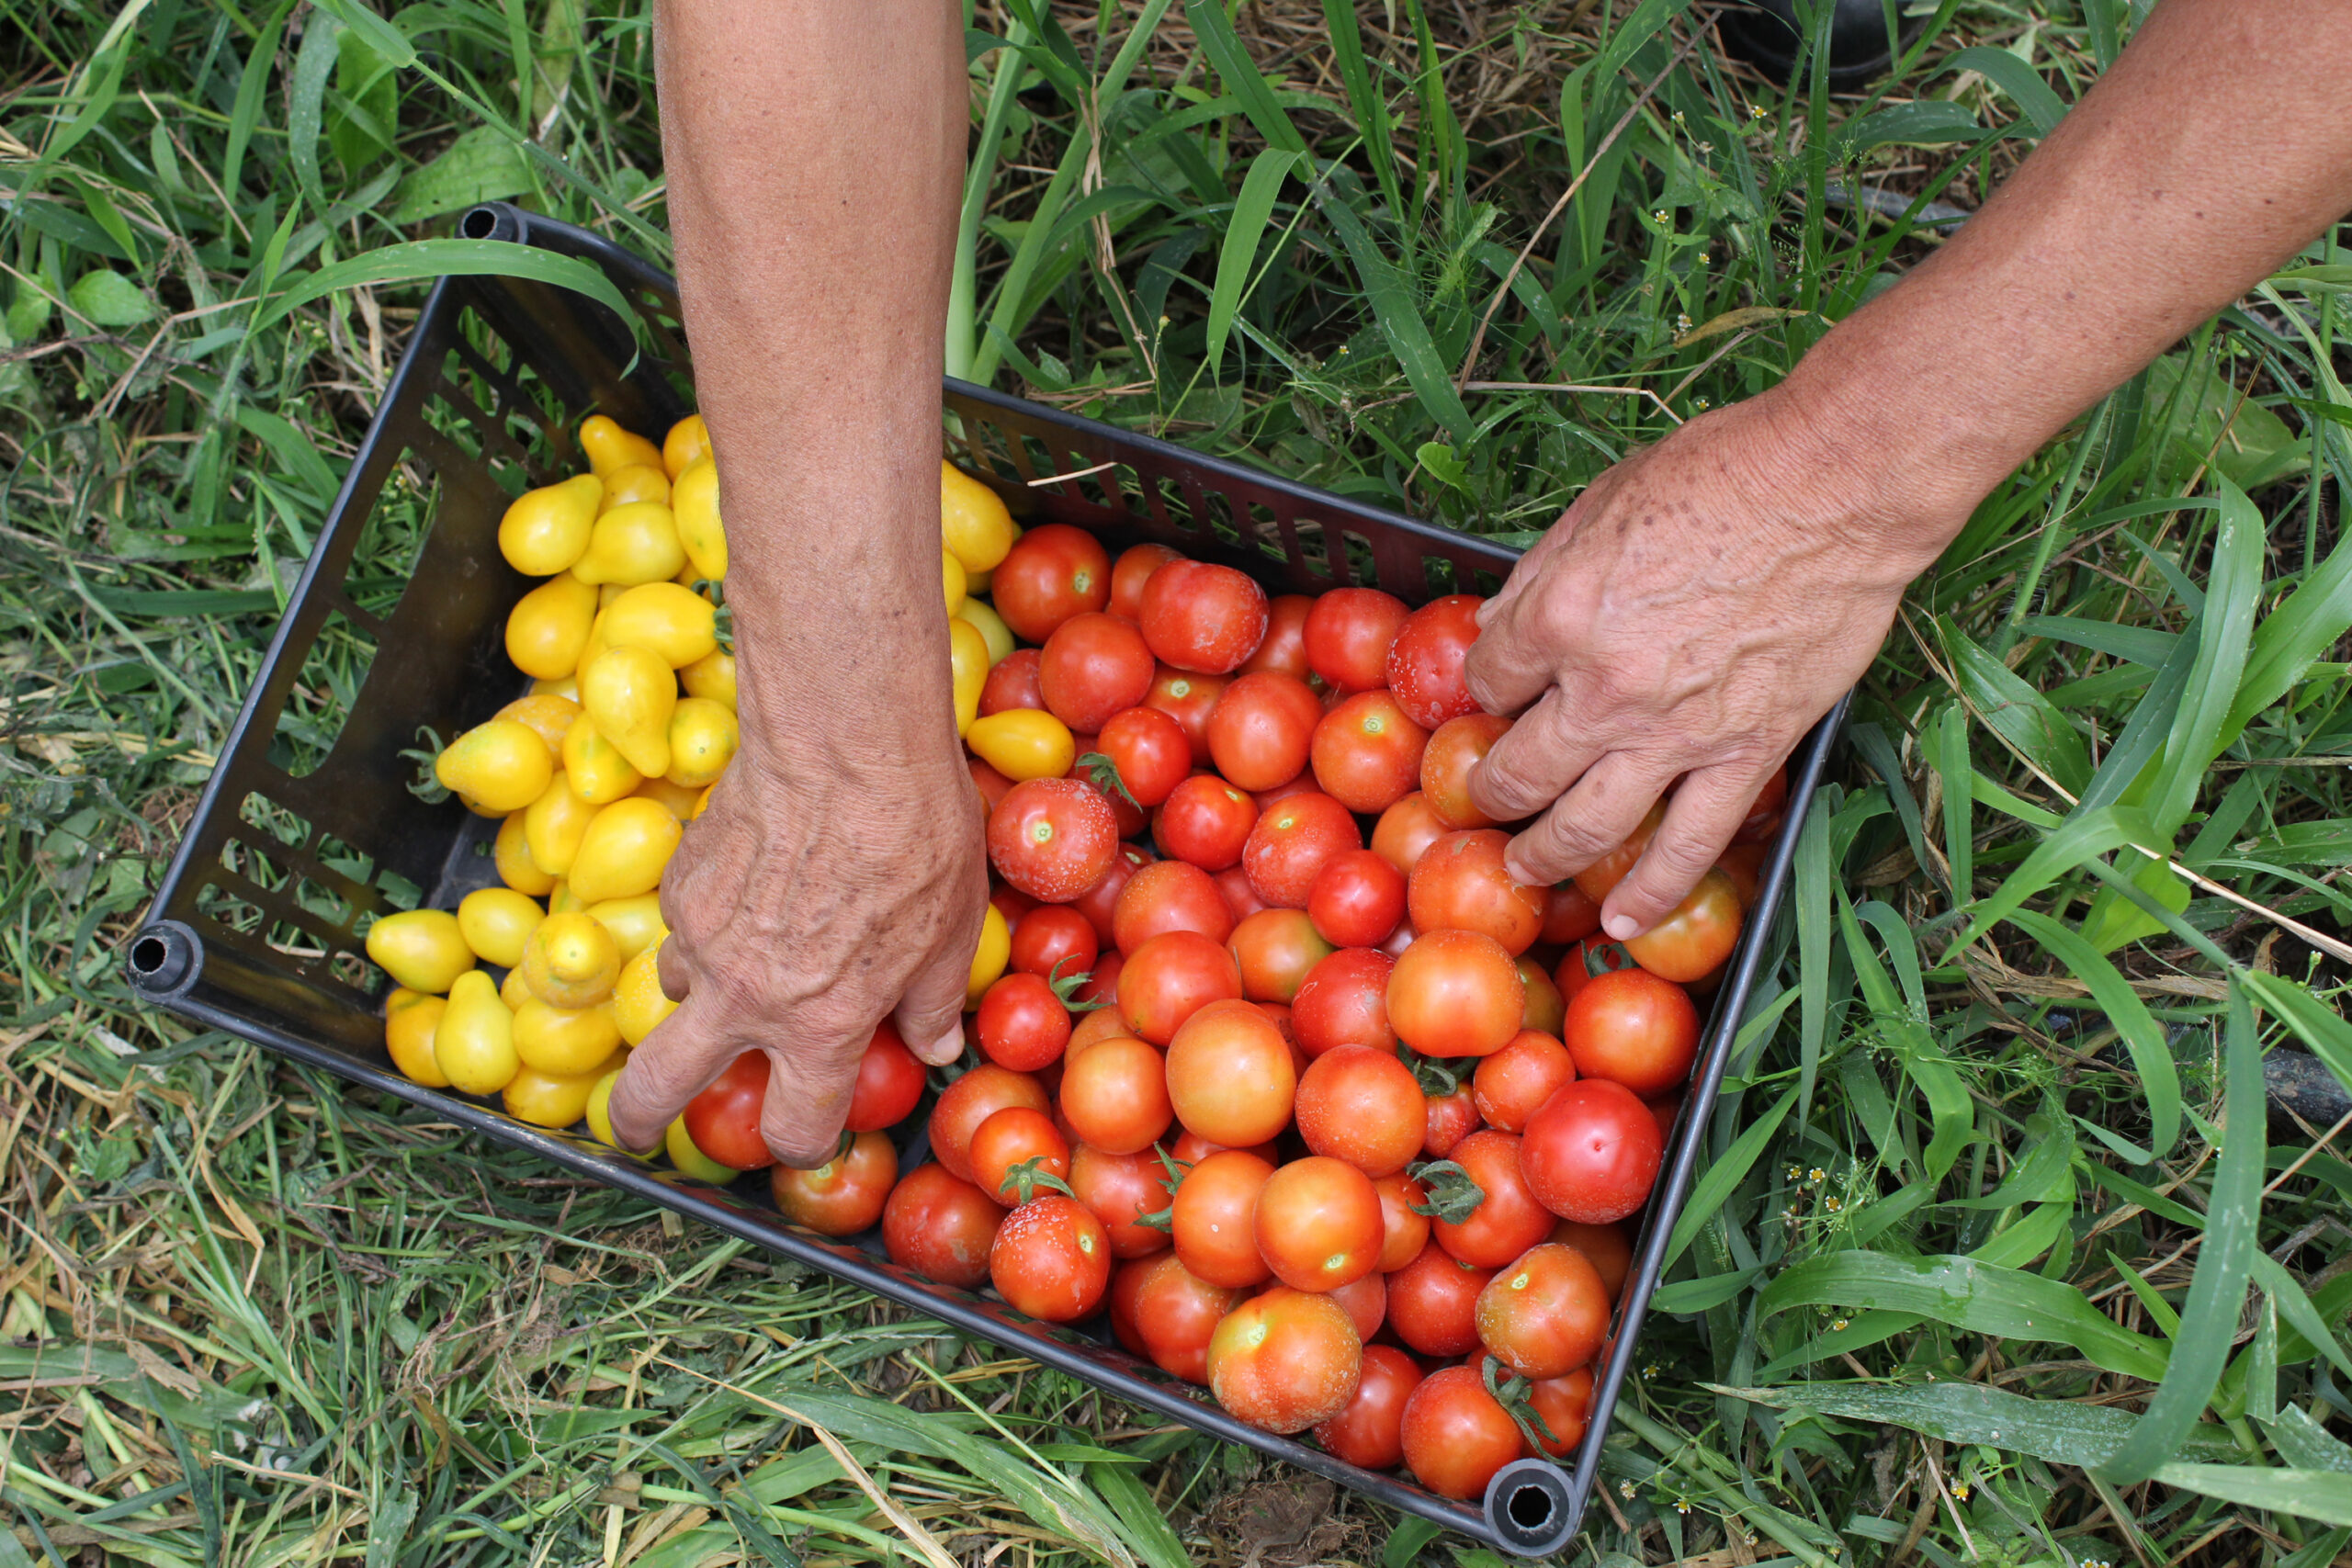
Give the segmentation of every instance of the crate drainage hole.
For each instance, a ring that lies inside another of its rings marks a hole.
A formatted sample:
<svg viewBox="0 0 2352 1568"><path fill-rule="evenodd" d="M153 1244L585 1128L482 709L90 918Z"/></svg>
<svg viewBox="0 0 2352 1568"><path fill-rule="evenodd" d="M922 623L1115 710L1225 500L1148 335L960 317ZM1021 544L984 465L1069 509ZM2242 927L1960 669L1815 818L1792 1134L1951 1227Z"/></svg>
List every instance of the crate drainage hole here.
<svg viewBox="0 0 2352 1568"><path fill-rule="evenodd" d="M1531 1534L1543 1529L1550 1524L1554 1515L1554 1504L1546 1490L1535 1485L1523 1485L1514 1489L1508 1501L1507 1511L1512 1523Z"/></svg>
<svg viewBox="0 0 2352 1568"><path fill-rule="evenodd" d="M141 976L153 976L163 970L170 955L169 944L159 936L146 936L134 942L130 956L133 967Z"/></svg>

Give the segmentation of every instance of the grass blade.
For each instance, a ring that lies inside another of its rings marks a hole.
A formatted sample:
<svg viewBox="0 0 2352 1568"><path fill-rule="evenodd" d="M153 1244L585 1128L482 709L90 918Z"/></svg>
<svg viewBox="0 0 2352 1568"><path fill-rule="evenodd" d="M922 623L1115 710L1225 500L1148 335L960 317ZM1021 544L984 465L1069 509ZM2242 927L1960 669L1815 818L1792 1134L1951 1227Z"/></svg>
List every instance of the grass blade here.
<svg viewBox="0 0 2352 1568"><path fill-rule="evenodd" d="M1412 290L1379 249L1352 209L1319 178L1314 188L1317 204L1340 239L1355 268L1376 322L1423 409L1450 433L1458 450L1469 448L1476 437L1472 421L1438 353Z"/></svg>
<svg viewBox="0 0 2352 1568"><path fill-rule="evenodd" d="M1188 0L1184 14L1227 92L1232 95L1269 148L1305 156L1308 145L1280 104L1234 30L1221 0Z"/></svg>
<svg viewBox="0 0 2352 1568"><path fill-rule="evenodd" d="M1710 1163L1691 1190L1669 1236L1663 1267L1669 1267L1687 1248L1704 1224L1713 1216L1747 1176L1796 1100L1797 1092L1792 1089L1761 1115L1754 1120L1722 1155Z"/></svg>
<svg viewBox="0 0 2352 1568"><path fill-rule="evenodd" d="M2199 616L2198 653L2161 762L2149 784L2150 814L2156 831L2169 839L2189 815L2207 769L2221 750L2221 737L2235 697L2252 635L2254 612L2260 590L2264 530L2261 517L2245 495L2228 480L2215 477L2221 505L2205 607Z"/></svg>
<svg viewBox="0 0 2352 1568"><path fill-rule="evenodd" d="M2122 1038L2145 1097L2151 1123L2151 1160L2167 1156L2177 1140L2182 1117L2178 1071L2161 1026L2114 965L2091 943L2058 920L2018 908L2005 918L2045 948L2090 989L2093 1000Z"/></svg>
<svg viewBox="0 0 2352 1568"><path fill-rule="evenodd" d="M634 326L638 319L618 289L602 270L584 261L532 247L494 240L435 239L381 247L300 276L258 310L251 330L258 332L304 304L340 288L458 276L503 276L537 281L582 292L611 309L621 321Z"/></svg>
<svg viewBox="0 0 2352 1568"><path fill-rule="evenodd" d="M1939 1382L1909 1387L1874 1387L1855 1384L1813 1383L1801 1388L1710 1388L1719 1393L1777 1409L1806 1409L1846 1419L1897 1426L1955 1444L1979 1444L2032 1456L2049 1462L2086 1467L2098 1463L2131 1432L2135 1417L2128 1412L2097 1405L2026 1398L1983 1383ZM2177 1452L2182 1459L2224 1462L2243 1455L2234 1438L2220 1426L2206 1425L2185 1433Z"/></svg>
<svg viewBox="0 0 2352 1568"><path fill-rule="evenodd" d="M1253 158L1233 208L1220 248L1211 296L1204 359L1213 375L1217 371L1234 318L1242 304L1261 238L1284 180L1302 154L1287 150L1269 146Z"/></svg>

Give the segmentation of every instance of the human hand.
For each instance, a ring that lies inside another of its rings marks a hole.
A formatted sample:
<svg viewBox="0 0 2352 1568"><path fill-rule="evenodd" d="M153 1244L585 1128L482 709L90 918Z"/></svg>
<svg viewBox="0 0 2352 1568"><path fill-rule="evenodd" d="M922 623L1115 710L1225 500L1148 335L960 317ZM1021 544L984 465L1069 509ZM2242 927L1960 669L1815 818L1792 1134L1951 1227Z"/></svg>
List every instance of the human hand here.
<svg viewBox="0 0 2352 1568"><path fill-rule="evenodd" d="M1573 874L1623 841L1670 789L1663 818L1646 852L1603 902L1602 929L1616 940L1639 934L1672 911L1728 844L1754 798L1802 735L1871 665L1906 586L1967 518L1965 500L1882 495L1870 461L1845 461L1768 394L1699 418L1602 473L1518 565L1501 592L1483 607L1466 672L1471 692L1490 711L1521 716L1476 771L1470 791L1480 810L1503 822L1542 814L1512 840L1506 859L1515 881L1542 886Z"/></svg>
<svg viewBox="0 0 2352 1568"><path fill-rule="evenodd" d="M772 1065L760 1130L783 1165L810 1168L832 1157L865 1048L878 1021L893 1016L907 1044L926 1063L944 1066L963 1051L960 1016L988 891L978 797L961 761L950 715L869 693L858 705L856 731L831 745L807 723L763 722L744 685L743 743L705 813L689 825L662 883L662 915L671 929L659 955L662 989L682 1005L640 1044L613 1090L608 1111L624 1146L651 1147L687 1102L747 1050L763 1050ZM911 709L923 716L876 726L876 714Z"/></svg>

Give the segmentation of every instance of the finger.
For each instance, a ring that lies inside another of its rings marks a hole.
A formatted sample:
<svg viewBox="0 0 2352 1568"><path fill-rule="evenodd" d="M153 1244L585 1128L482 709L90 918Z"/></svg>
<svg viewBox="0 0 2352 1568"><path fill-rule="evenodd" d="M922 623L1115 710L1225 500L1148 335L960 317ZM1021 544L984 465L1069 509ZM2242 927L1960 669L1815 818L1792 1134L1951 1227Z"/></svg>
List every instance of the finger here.
<svg viewBox="0 0 2352 1568"><path fill-rule="evenodd" d="M653 1030L631 1055L611 1093L607 1111L616 1138L623 1147L641 1151L656 1147L685 1104L723 1073L740 1053L732 1040L718 1033L710 1021L710 1006L691 998Z"/></svg>
<svg viewBox="0 0 2352 1568"><path fill-rule="evenodd" d="M1544 634L1544 601L1560 588L1536 567L1530 573L1544 579L1510 596L1484 623L1464 660L1464 679L1471 695L1489 713L1514 714L1538 699L1553 682L1555 650Z"/></svg>
<svg viewBox="0 0 2352 1568"><path fill-rule="evenodd" d="M1674 789L1656 833L1639 860L1603 901L1602 928L1611 938L1621 941L1640 935L1671 913L1713 865L1745 818L1747 807L1770 769L1726 763L1693 771Z"/></svg>
<svg viewBox="0 0 2352 1568"><path fill-rule="evenodd" d="M893 1017L900 1036L918 1058L931 1066L946 1066L962 1056L964 1045L961 1019L970 976L970 957L954 957L961 944L952 942L943 947L910 980Z"/></svg>
<svg viewBox="0 0 2352 1568"><path fill-rule="evenodd" d="M1532 584L1540 574L1544 562L1569 533L1568 513L1564 513L1552 527L1520 557L1499 591L1478 606L1474 618L1483 630Z"/></svg>
<svg viewBox="0 0 2352 1568"><path fill-rule="evenodd" d="M1574 701L1555 687L1549 690L1498 739L1470 772L1468 785L1472 805L1498 822L1514 822L1532 816L1561 797L1602 754L1595 739L1594 728L1577 712Z"/></svg>
<svg viewBox="0 0 2352 1568"><path fill-rule="evenodd" d="M1623 842L1634 830L1673 777L1671 772L1631 752L1611 752L1596 761L1556 802L1507 848L1505 864L1513 882L1538 887L1566 879Z"/></svg>
<svg viewBox="0 0 2352 1568"><path fill-rule="evenodd" d="M864 1051L875 1027L870 1021L860 1030L826 1026L815 1031L797 1030L793 1051L770 1050L771 1068L768 1088L763 1101L760 1128L763 1140L780 1163L789 1168L808 1169L823 1166L836 1155Z"/></svg>
<svg viewBox="0 0 2352 1568"><path fill-rule="evenodd" d="M691 988L688 970L681 946L664 938L657 947L657 977L664 994L672 1002L682 1003L687 998Z"/></svg>

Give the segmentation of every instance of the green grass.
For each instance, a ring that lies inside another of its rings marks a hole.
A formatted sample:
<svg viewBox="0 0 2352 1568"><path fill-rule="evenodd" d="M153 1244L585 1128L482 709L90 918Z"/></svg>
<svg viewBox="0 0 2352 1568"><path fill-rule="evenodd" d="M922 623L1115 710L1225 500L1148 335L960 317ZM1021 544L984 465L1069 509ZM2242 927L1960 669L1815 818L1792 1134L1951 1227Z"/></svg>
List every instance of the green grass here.
<svg viewBox="0 0 2352 1568"><path fill-rule="evenodd" d="M0 1248L0 1562L515 1563L907 1561L909 1540L781 1404L824 1427L957 1558L1236 1561L1467 1557L1352 1502L1299 1541L1269 1517L1290 1478L889 1314L845 1291L132 1004L115 966L402 342L437 253L387 269L363 260L485 197L512 197L667 257L643 5L454 0L394 12L413 68L316 10L174 0L1 6L0 678L0 1157L9 1242ZM1617 1428L1580 1562L2323 1564L2348 1540L2352 1171L2324 1129L2262 1128L2262 1055L2310 1050L2344 1070L2347 709L2346 402L2335 297L2351 276L2330 241L2100 405L2001 487L1905 606L1804 841L1785 937L1713 1133L1716 1158ZM1327 48L1320 6L1150 4L977 17L969 262L950 353L971 375L1472 529L1529 534L1628 446L1777 379L1823 330L1934 242L1829 199L1845 180L1973 205L2112 57L2130 9L1945 0L1877 96L1777 92L1716 60L1676 5L1371 6Z"/></svg>

